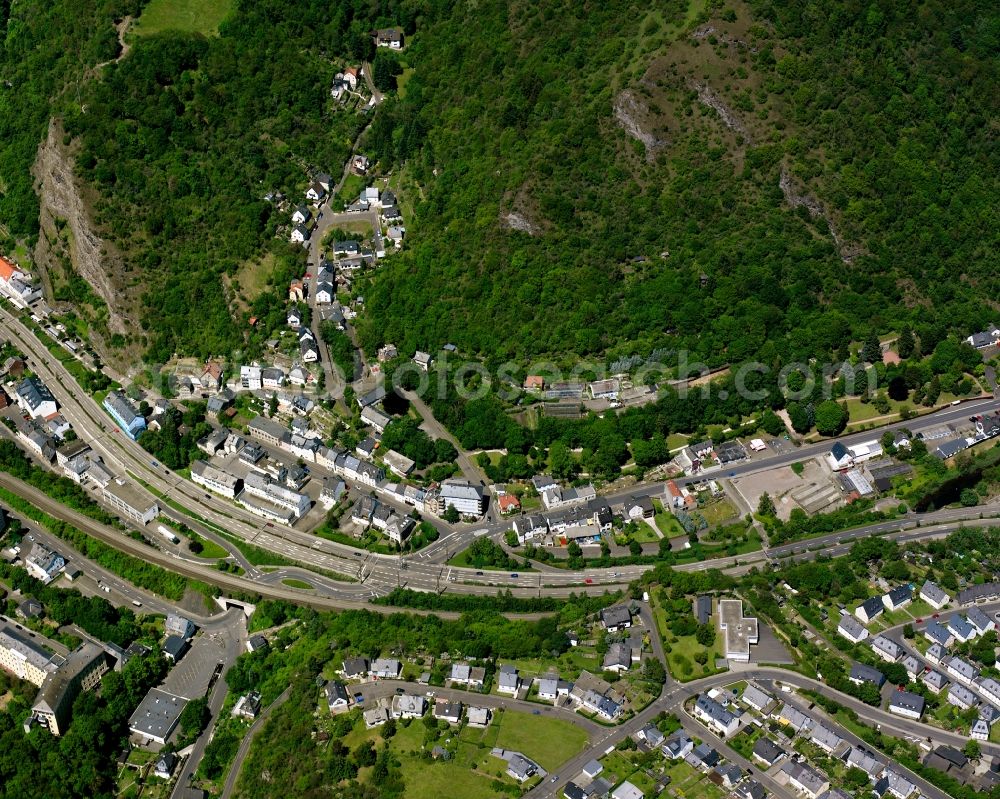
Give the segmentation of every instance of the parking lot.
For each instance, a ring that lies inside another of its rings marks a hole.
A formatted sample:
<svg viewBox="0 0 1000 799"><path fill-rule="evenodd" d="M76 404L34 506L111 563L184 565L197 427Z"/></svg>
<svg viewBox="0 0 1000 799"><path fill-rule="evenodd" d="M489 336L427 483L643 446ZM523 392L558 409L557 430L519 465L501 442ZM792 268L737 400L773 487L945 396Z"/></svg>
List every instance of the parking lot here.
<svg viewBox="0 0 1000 799"><path fill-rule="evenodd" d="M205 695L214 671L219 663L224 661L226 646L222 637L224 633L217 632L210 634L200 634L194 640L190 649L172 669L164 680L163 689L187 699L199 698Z"/></svg>

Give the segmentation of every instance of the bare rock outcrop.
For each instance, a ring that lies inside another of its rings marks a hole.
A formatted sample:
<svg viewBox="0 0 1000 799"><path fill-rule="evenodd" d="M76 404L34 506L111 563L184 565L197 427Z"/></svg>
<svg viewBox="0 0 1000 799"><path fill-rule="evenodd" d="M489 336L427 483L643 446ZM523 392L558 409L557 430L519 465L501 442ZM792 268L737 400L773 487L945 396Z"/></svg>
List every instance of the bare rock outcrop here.
<svg viewBox="0 0 1000 799"><path fill-rule="evenodd" d="M744 123L722 100L711 87L705 83L693 80L688 83L697 94L699 101L704 105L714 110L726 127L738 135L748 144L752 143L752 136Z"/></svg>
<svg viewBox="0 0 1000 799"><path fill-rule="evenodd" d="M797 185L787 166L783 165L780 173L779 186L782 191L786 201L792 207L805 207L813 220L822 219L826 225L843 262L849 264L865 251L859 244L846 241L840 233L832 217L820 200Z"/></svg>
<svg viewBox="0 0 1000 799"><path fill-rule="evenodd" d="M33 171L38 187L40 206L40 233L34 256L35 263L45 274L46 285L50 288L56 276L69 267L81 276L108 307L108 328L113 333L127 334L134 325L127 319L128 303L114 277L123 273L123 264L120 252L94 232L81 189L74 176L72 158L62 143L64 132L58 120L51 120L46 138L39 147ZM59 233L63 227L68 228L70 235L65 237Z"/></svg>
<svg viewBox="0 0 1000 799"><path fill-rule="evenodd" d="M667 141L658 137L650 130L643 127L643 120L650 113L646 106L632 90L627 89L620 92L614 102L613 108L615 117L618 123L626 132L630 136L643 144L646 150L646 161L652 161L658 151L667 145Z"/></svg>

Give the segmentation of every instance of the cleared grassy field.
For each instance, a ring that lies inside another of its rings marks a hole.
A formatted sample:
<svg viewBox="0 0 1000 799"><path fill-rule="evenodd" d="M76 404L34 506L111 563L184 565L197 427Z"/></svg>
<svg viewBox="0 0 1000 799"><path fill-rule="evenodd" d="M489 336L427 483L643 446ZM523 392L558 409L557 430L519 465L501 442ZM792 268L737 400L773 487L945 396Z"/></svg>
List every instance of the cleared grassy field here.
<svg viewBox="0 0 1000 799"><path fill-rule="evenodd" d="M169 30L200 33L209 36L217 34L218 26L232 10L234 0L151 0L141 15L134 28L135 32L140 35L150 35Z"/></svg>
<svg viewBox="0 0 1000 799"><path fill-rule="evenodd" d="M495 746L522 752L528 757L533 759L548 771L552 771L581 751L588 741L588 736L584 731L572 723L559 719L507 711L493 722L500 725Z"/></svg>

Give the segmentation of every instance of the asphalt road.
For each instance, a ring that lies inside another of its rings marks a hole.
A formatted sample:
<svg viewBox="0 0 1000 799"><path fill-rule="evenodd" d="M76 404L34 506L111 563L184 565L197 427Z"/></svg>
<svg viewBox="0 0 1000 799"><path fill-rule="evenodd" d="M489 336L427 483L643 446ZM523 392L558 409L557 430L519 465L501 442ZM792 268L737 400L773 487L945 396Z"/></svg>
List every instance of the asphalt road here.
<svg viewBox="0 0 1000 799"><path fill-rule="evenodd" d="M235 788L244 762L249 752L254 739L266 723L272 712L283 704L291 696L291 686L289 686L273 703L263 710L250 726L243 738L229 770L221 795L221 799L229 799Z"/></svg>
<svg viewBox="0 0 1000 799"><path fill-rule="evenodd" d="M197 770L227 696L227 684L222 676L244 650L247 635L246 618L241 609L233 608L224 614L225 624L213 631L203 630L201 636L211 635L219 640L222 647L220 658L223 667L210 692L208 705L211 715L210 721L192 747L191 753L185 760L177 778L171 797L181 798Z"/></svg>
<svg viewBox="0 0 1000 799"><path fill-rule="evenodd" d="M29 355L30 364L58 398L62 411L77 431L120 474L130 471L205 521L258 546L321 569L364 579L364 585L345 584L329 598L359 603L401 585L419 590L464 593L492 593L496 588L510 589L515 595L528 596L551 592L566 596L571 590L595 593L629 583L650 567L634 566L588 570L585 576L577 572L518 573L516 577L512 573L447 567L437 562L467 546L479 531L496 536L508 527L507 521L452 529L423 551L407 558L367 553L290 528L271 526L224 498L203 492L199 487L156 464L138 444L128 439L80 388L58 360L53 359L32 333L4 309L0 309L0 326L17 338ZM793 555L834 554L846 539L882 532L899 522L891 522L813 539L762 553L684 565L684 569L723 568L746 569L750 563ZM999 404L995 399L968 403L907 422L906 426L915 431L967 417ZM825 451L829 442L802 447L792 453L759 459L733 467L729 473L744 474L796 461ZM659 495L663 483L628 488L607 497L612 501L622 496ZM844 437L847 443L879 437L880 430ZM929 514L921 518L925 524L936 518ZM286 594L301 602L300 592ZM975 519L980 509L964 518Z"/></svg>

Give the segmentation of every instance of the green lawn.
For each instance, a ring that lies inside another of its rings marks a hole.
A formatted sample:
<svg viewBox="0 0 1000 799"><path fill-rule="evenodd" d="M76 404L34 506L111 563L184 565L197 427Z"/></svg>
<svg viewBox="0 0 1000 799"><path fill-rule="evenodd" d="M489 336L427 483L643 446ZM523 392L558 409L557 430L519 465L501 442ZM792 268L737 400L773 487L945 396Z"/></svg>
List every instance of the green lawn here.
<svg viewBox="0 0 1000 799"><path fill-rule="evenodd" d="M220 23L226 18L233 6L233 0L150 0L135 26L136 34L149 35L169 30L201 33L208 36L216 34Z"/></svg>
<svg viewBox="0 0 1000 799"><path fill-rule="evenodd" d="M714 526L724 522L739 518L739 514L735 505L728 499L724 498L709 503L698 510L704 517L710 526Z"/></svg>
<svg viewBox="0 0 1000 799"><path fill-rule="evenodd" d="M588 736L582 729L568 721L546 716L506 711L495 716L493 724L500 728L495 745L507 749L519 751L535 761L548 771L552 771L581 751L588 742ZM460 792L452 792L453 796L465 796Z"/></svg>
<svg viewBox="0 0 1000 799"><path fill-rule="evenodd" d="M286 578L282 580L283 584L289 587L306 590L313 590L314 587L308 582L295 578Z"/></svg>

